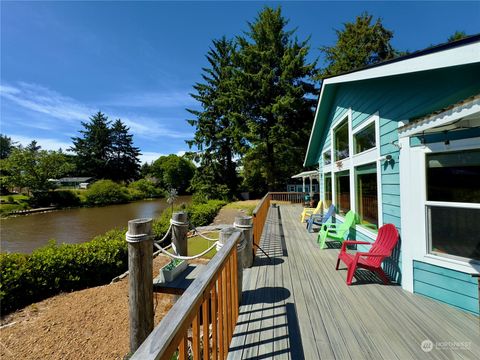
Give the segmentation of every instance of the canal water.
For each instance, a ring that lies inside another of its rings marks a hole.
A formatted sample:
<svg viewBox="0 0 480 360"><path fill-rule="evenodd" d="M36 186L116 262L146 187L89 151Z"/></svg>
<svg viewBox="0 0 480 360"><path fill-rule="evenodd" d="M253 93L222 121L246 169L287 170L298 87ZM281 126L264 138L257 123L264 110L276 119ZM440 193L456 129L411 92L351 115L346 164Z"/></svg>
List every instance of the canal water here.
<svg viewBox="0 0 480 360"><path fill-rule="evenodd" d="M47 244L50 239L54 239L59 243L80 243L88 241L97 235L102 234L111 229L127 227L128 220L139 218L155 218L160 216L164 209L169 206L164 199L139 201L126 204L89 208L79 208L13 217L0 220L0 252L14 252L29 253L33 250ZM191 201L191 196L181 196L176 200L176 204L187 203Z"/></svg>

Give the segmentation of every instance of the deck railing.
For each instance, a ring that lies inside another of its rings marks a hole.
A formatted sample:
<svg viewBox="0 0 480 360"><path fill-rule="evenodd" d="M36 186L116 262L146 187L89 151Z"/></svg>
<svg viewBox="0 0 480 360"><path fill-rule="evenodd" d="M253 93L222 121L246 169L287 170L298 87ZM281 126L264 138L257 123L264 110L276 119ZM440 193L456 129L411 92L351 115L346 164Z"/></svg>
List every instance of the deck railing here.
<svg viewBox="0 0 480 360"><path fill-rule="evenodd" d="M237 266L237 255L236 246L241 236L241 232L234 232L229 238L225 244L210 261L202 272L192 283L159 324L141 345L131 358L137 360L170 359L178 350L178 359L183 360L190 359L190 355L195 359L226 359L229 347L237 321L239 305L238 301ZM188 346L190 336L192 353L189 355ZM188 333L191 328L191 335Z"/></svg>
<svg viewBox="0 0 480 360"><path fill-rule="evenodd" d="M253 250L255 254L255 252L260 243L261 236L263 231L268 212L271 202L303 203L305 198L306 193L300 192L268 192L262 199L253 212L253 241L255 245Z"/></svg>

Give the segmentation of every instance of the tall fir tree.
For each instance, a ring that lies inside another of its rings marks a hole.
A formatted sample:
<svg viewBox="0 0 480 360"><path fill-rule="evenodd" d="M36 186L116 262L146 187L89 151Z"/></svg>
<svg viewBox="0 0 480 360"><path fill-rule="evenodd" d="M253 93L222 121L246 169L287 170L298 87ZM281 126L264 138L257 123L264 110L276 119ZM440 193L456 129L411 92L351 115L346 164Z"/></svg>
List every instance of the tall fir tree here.
<svg viewBox="0 0 480 360"><path fill-rule="evenodd" d="M138 157L141 155L140 148L133 146L133 135L129 134L129 128L118 118L113 124L111 128L111 149L110 160L107 167L110 169L110 179L118 181L130 181L135 179L138 177L140 170L140 161Z"/></svg>
<svg viewBox="0 0 480 360"><path fill-rule="evenodd" d="M234 63L235 45L233 41L223 38L213 41L213 46L208 52L206 57L210 67L203 69L202 77L204 82L195 84L196 93L190 95L200 103L202 110L187 110L197 117L193 120L188 120L189 124L196 127L194 139L186 142L191 146L196 146L200 151L195 159L201 163L192 181L192 189L198 192L205 192L206 197L212 196L205 191L209 187L228 186L230 198L238 192L239 179L237 174L235 157L242 153L245 141L242 131L242 119L240 109L241 99L238 98L235 87L235 67Z"/></svg>
<svg viewBox="0 0 480 360"><path fill-rule="evenodd" d="M109 178L109 173L110 169L109 164L110 156L112 148L112 141L110 123L106 115L99 111L91 117L89 122L82 122L83 130L79 130L83 137L72 137L73 146L69 149L76 153L77 170L80 175L91 176L98 179Z"/></svg>
<svg viewBox="0 0 480 360"><path fill-rule="evenodd" d="M261 154L254 149L250 150L264 157L260 164L264 169L256 174L264 174L266 186L269 190L283 190L289 178L302 168L302 160L306 151L315 102L314 96L317 91L311 81L316 74L316 62L310 63L306 59L309 51L308 40L300 41L294 36L295 31L285 30L288 22L282 15L280 8L274 9L267 7L260 13L254 23L249 23L249 30L244 37L239 37L237 90L244 99L242 112L247 121L248 130L247 141L253 148L262 146L264 150Z"/></svg>
<svg viewBox="0 0 480 360"><path fill-rule="evenodd" d="M336 30L337 38L337 43L333 46L325 46L321 48L326 60L327 65L321 72L321 77L333 76L342 73L357 69L383 61L391 59L400 54L395 51L390 42L393 37L393 32L384 27L380 18L379 18L372 24L373 16L365 12L356 18L355 22L346 22L342 30Z"/></svg>

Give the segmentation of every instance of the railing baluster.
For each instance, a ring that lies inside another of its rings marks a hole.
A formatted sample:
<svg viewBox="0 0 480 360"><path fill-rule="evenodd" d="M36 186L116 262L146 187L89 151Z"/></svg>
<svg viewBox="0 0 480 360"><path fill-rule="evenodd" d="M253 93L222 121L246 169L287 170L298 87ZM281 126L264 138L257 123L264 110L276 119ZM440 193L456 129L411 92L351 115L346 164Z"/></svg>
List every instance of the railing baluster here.
<svg viewBox="0 0 480 360"><path fill-rule="evenodd" d="M230 338L232 329L231 326L232 326L231 321L231 312L232 306L231 297L232 299L231 292L231 266L230 264L231 260L231 256L229 256L226 266L227 291L227 310L226 314L227 320L227 337ZM227 349L229 345L230 344L227 344Z"/></svg>
<svg viewBox="0 0 480 360"><path fill-rule="evenodd" d="M227 287L226 280L227 276L226 271L226 267L224 266L222 270L222 295L223 299L222 304L222 309L224 314L223 317L223 335L228 334L228 314L227 311L228 311L227 304ZM228 335L226 336L222 336L223 347L224 351L223 358L226 358L226 356L228 352L228 346L229 346L227 338L228 338Z"/></svg>
<svg viewBox="0 0 480 360"><path fill-rule="evenodd" d="M199 313L197 313L193 321L192 326L192 338L193 358L194 360L199 359L201 354L200 349L200 328Z"/></svg>
<svg viewBox="0 0 480 360"><path fill-rule="evenodd" d="M179 360L188 360L188 340L187 333L185 333L179 345Z"/></svg>
<svg viewBox="0 0 480 360"><path fill-rule="evenodd" d="M218 334L217 331L218 318L217 309L217 305L216 284L216 280L211 290L211 308L212 330L212 360L217 360L217 348L218 344L217 339Z"/></svg>
<svg viewBox="0 0 480 360"><path fill-rule="evenodd" d="M219 275L218 280L218 326L219 336L220 336L218 340L219 344L219 355L220 359L224 359L224 343L223 339L222 334L224 334L224 328L223 324L224 320L223 301L224 301L223 290L223 268L222 268Z"/></svg>
<svg viewBox="0 0 480 360"><path fill-rule="evenodd" d="M202 305L202 310L203 332L203 359L208 360L209 358L209 349L210 345L209 336L209 321L208 306L210 297L208 296L207 296Z"/></svg>

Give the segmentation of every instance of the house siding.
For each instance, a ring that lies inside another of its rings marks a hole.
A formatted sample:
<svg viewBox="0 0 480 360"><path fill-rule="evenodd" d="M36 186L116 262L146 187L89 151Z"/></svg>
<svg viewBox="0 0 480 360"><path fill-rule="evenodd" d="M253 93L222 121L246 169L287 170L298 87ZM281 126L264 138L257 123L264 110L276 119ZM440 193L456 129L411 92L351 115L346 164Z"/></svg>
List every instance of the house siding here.
<svg viewBox="0 0 480 360"><path fill-rule="evenodd" d="M469 274L418 261L414 261L414 292L438 300L474 314L479 315L479 291L478 278L474 278Z"/></svg>
<svg viewBox="0 0 480 360"><path fill-rule="evenodd" d="M473 64L457 68L450 68L392 77L338 84L332 101L323 134L319 143L318 160L320 171L323 172L323 160L320 155L331 146L330 129L346 117L351 108L352 130L360 126L378 111L379 116L380 136L380 156L392 155L393 163L382 164L381 169L382 217L383 223L393 223L401 233L399 154L398 142L398 132L399 122L425 115L448 106L473 95L480 93L480 64ZM469 303L465 310L473 312L475 300L478 314L478 290L476 297L463 295L453 296L450 302L441 281L437 281L439 274L428 283L424 272L427 270L414 269L415 291L458 307L459 296L466 296ZM401 283L401 253L398 247L391 259L383 264L391 277ZM373 241L371 237L357 231L349 237L360 240ZM320 191L322 199L324 199L324 178L322 175ZM472 282L458 285L461 286L471 286Z"/></svg>

